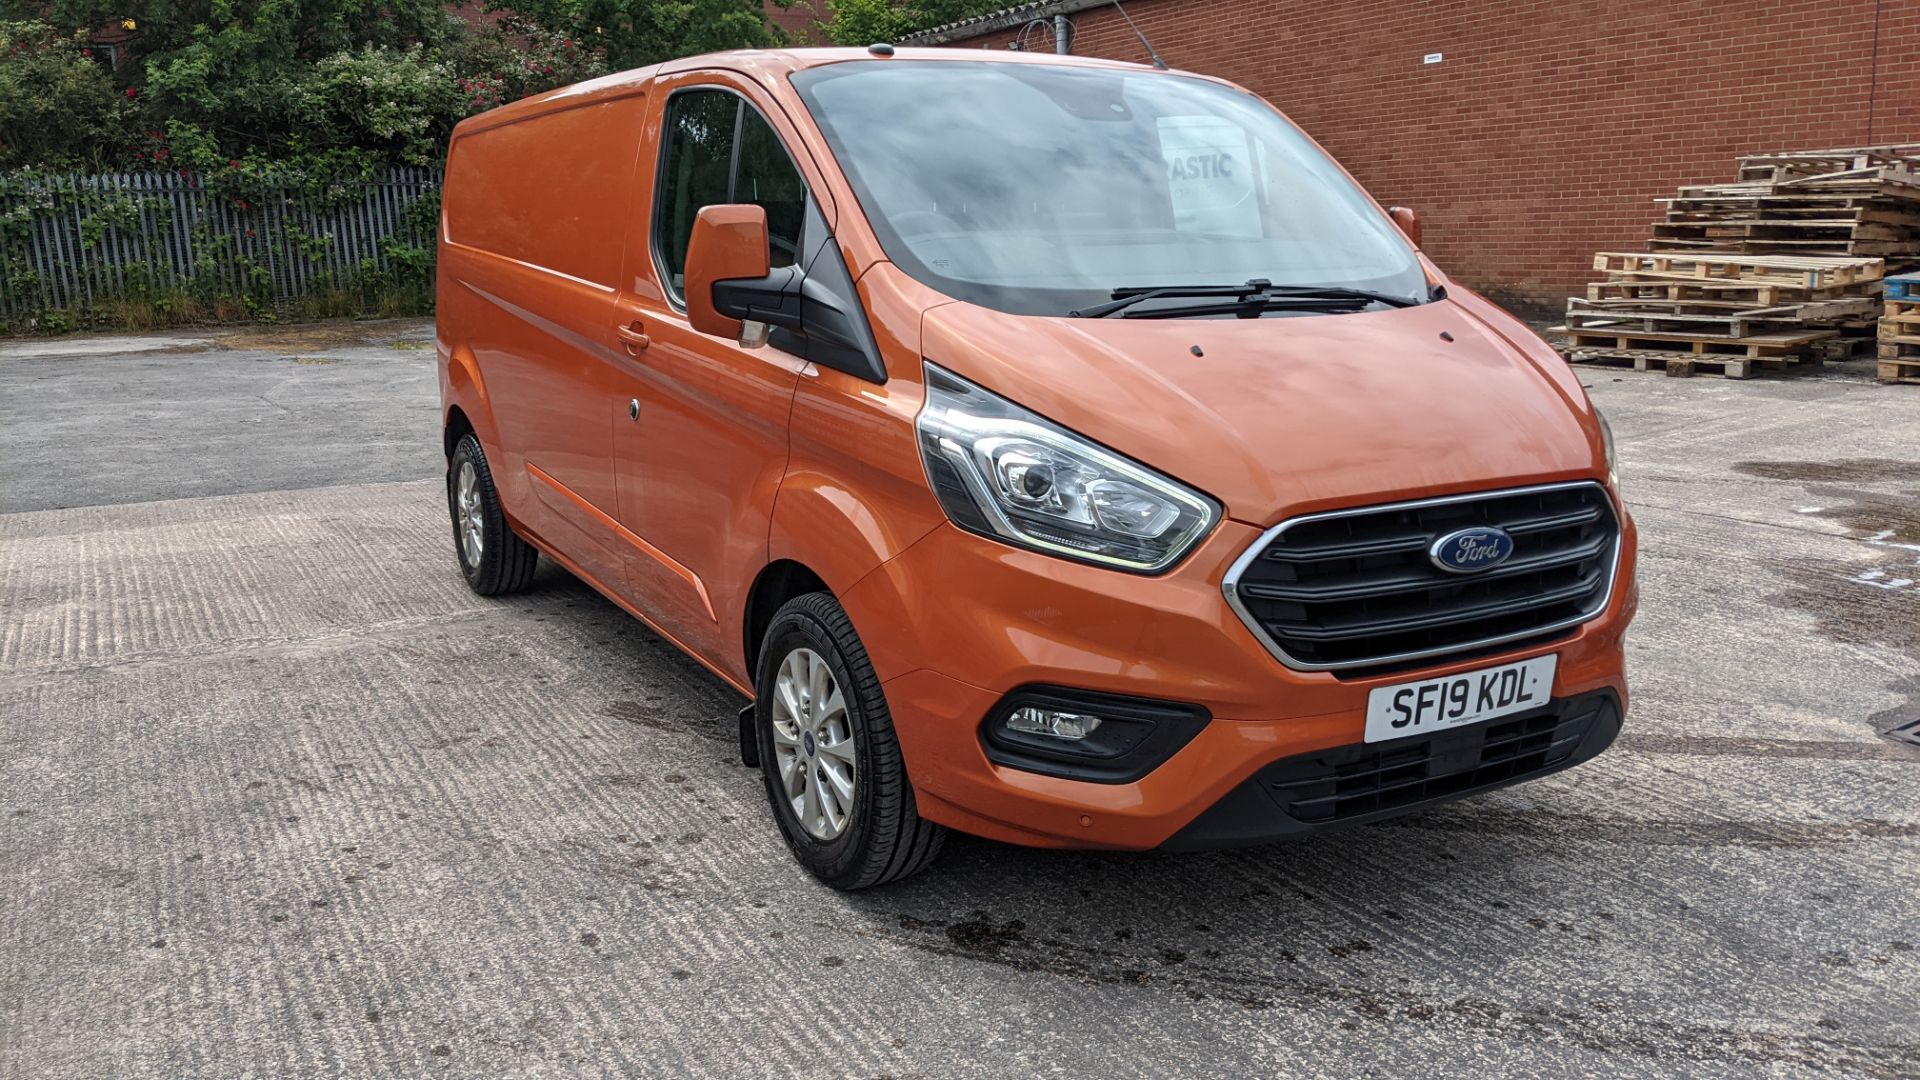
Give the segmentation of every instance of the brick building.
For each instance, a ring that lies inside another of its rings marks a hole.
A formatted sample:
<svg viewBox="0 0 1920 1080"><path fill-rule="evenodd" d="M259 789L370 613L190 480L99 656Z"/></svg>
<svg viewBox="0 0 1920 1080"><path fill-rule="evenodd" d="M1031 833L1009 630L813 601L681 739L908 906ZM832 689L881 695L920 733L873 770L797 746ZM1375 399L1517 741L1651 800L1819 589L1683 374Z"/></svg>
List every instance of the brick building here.
<svg viewBox="0 0 1920 1080"><path fill-rule="evenodd" d="M773 0L766 0L764 5L769 21L787 33L797 45L817 44L814 24L828 20L831 16L825 0L788 0L784 5Z"/></svg>
<svg viewBox="0 0 1920 1080"><path fill-rule="evenodd" d="M1596 2L1433 0L1415 4L1370 0L1127 0L1127 11L1169 65L1233 79L1274 102L1343 162L1382 202L1416 206L1424 216L1427 249L1448 271L1518 310L1546 311L1586 280L1594 250L1637 250L1661 208L1652 201L1682 184L1731 181L1736 154L1920 141L1920 3L1915 0L1600 0ZM1063 13L1071 21L1071 52L1131 60L1147 58L1139 41L1107 0L1045 0L917 36L910 43L1003 48L1023 37L1027 48L1052 49L1052 28L1029 25Z"/></svg>

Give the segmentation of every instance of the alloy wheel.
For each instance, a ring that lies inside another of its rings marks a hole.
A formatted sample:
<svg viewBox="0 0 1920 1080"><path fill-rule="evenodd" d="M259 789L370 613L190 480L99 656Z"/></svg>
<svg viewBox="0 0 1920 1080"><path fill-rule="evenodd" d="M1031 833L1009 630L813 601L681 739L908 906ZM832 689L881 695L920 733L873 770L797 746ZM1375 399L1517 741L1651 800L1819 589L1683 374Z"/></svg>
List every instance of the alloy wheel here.
<svg viewBox="0 0 1920 1080"><path fill-rule="evenodd" d="M474 465L470 460L461 462L456 481L456 510L463 556L468 566L479 567L484 548L482 502L477 473Z"/></svg>
<svg viewBox="0 0 1920 1080"><path fill-rule="evenodd" d="M817 841L832 841L845 831L853 813L857 781L857 762L852 723L843 692L825 658L811 648L797 647L782 660L774 686L771 729L782 794L806 833Z"/></svg>

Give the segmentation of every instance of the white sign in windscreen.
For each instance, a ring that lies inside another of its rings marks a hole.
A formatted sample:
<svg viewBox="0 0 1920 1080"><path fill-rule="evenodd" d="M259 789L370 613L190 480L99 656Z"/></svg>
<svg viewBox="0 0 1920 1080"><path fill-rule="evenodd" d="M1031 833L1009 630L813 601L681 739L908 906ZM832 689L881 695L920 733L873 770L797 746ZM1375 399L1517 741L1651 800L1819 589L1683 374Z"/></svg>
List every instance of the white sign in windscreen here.
<svg viewBox="0 0 1920 1080"><path fill-rule="evenodd" d="M1255 191L1253 154L1244 128L1230 120L1208 116L1164 116L1156 119L1176 228L1182 232L1256 238L1263 234Z"/></svg>

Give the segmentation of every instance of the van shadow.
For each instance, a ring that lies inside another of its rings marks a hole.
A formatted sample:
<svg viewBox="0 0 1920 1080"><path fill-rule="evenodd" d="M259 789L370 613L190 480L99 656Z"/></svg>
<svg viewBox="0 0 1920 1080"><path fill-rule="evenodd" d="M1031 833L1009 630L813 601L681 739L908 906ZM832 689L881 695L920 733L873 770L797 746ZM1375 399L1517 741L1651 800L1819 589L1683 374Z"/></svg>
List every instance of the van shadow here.
<svg viewBox="0 0 1920 1080"><path fill-rule="evenodd" d="M1261 1008L1281 999L1351 998L1353 965L1366 963L1369 954L1419 941L1422 953L1466 943L1472 925L1487 920L1510 923L1531 934L1555 924L1541 915L1523 912L1516 847L1482 831L1489 822L1469 808L1440 808L1415 818L1282 844L1200 853L1050 851L1020 847L954 834L936 866L906 882L844 898L870 935L908 948L1100 983L1173 987L1196 999L1218 997Z"/></svg>
<svg viewBox="0 0 1920 1080"><path fill-rule="evenodd" d="M857 894L832 893L791 862L749 873L817 893L855 935L921 952L1118 985L1174 987L1195 998L1221 998L1255 1008L1300 999L1376 997L1384 991L1355 989L1354 965L1382 965L1415 942L1425 964L1437 953L1525 946L1524 939L1575 933L1569 909L1629 910L1657 899L1636 886L1609 900L1596 882L1580 883L1568 875L1582 832L1614 826L1533 810L1553 797L1499 793L1395 821L1278 845L1200 853L1061 851L1026 848L953 833L937 863L913 878ZM745 700L678 650L565 572L545 567L523 599L529 608L588 637L592 651L637 658L614 714L639 726L694 737L726 759L737 745L731 716ZM699 765L750 825L774 833L757 769Z"/></svg>

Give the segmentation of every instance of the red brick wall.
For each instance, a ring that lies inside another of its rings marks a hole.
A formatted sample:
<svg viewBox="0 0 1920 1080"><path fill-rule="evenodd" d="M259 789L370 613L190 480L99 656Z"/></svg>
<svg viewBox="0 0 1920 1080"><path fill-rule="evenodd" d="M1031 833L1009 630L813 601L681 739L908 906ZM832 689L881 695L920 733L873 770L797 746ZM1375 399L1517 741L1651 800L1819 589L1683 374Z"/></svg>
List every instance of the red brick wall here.
<svg viewBox="0 0 1920 1080"><path fill-rule="evenodd" d="M816 40L814 25L827 19L829 15L825 0L790 0L784 7L772 0L766 0L764 5L769 21L787 33L793 45L805 46L824 43Z"/></svg>
<svg viewBox="0 0 1920 1080"><path fill-rule="evenodd" d="M1682 184L1732 180L1738 153L1920 140L1920 0L1625 0L1477 2L1473 0L1129 0L1126 8L1170 65L1232 79L1272 101L1324 145L1384 203L1412 205L1422 212L1428 253L1453 275L1515 308L1552 308L1586 279L1595 250L1637 250L1661 208L1651 201ZM1073 13L1074 53L1144 61L1144 50L1110 6ZM955 46L1003 45L1016 35L1006 31ZM1049 49L1053 38L1035 33L1028 40ZM1444 61L1424 66L1422 56L1435 51Z"/></svg>

